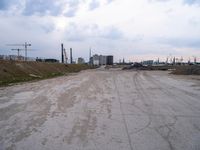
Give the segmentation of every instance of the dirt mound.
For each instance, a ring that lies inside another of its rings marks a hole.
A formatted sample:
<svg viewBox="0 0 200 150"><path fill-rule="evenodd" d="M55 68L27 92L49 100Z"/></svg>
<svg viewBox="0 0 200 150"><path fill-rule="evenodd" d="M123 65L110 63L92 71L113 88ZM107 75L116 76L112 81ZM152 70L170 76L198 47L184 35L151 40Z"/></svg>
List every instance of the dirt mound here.
<svg viewBox="0 0 200 150"><path fill-rule="evenodd" d="M134 63L133 65L124 67L122 70L148 70L148 67L144 66L140 63Z"/></svg>
<svg viewBox="0 0 200 150"><path fill-rule="evenodd" d="M124 67L123 70L160 70L165 71L170 69L174 69L175 67L176 66L171 66L173 65L169 66L168 65L158 66L150 66L152 65L148 66L145 66L140 63L134 63L133 65Z"/></svg>
<svg viewBox="0 0 200 150"><path fill-rule="evenodd" d="M172 70L171 74L184 75L200 75L200 65L171 65L155 66L144 66L140 63L135 63L135 64L128 66L125 67L121 70L159 70L163 71Z"/></svg>
<svg viewBox="0 0 200 150"><path fill-rule="evenodd" d="M67 73L76 72L86 69L89 69L90 67L86 65L79 65L75 64L69 65L57 63L53 63L35 62L28 62L14 61L10 61L0 60L0 85L5 85L11 83L25 81L30 81L28 80L47 78L65 74Z"/></svg>

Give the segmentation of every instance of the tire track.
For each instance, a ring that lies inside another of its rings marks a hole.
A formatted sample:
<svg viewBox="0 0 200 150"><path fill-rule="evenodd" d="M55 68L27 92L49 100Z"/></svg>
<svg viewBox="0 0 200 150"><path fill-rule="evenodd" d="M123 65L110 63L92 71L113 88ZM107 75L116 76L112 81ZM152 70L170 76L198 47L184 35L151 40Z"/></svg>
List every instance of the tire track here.
<svg viewBox="0 0 200 150"><path fill-rule="evenodd" d="M147 124L142 128L132 133L135 134L136 134L148 128L155 130L162 138L168 145L170 150L174 150L174 148L172 142L170 140L170 135L172 131L171 127L172 128L176 123L177 119L177 117L173 123L164 123L164 125L157 127L150 127L151 124L154 116L150 115L153 114L153 104L151 99L153 95L151 95L149 91L148 95L147 92L143 87L142 80L145 80L141 78L141 76L143 73L141 74L138 70L135 75L133 77L133 81L135 85L136 89L139 94L140 100L143 102L147 109L146 115L148 116L149 120ZM164 135L159 129L164 127L168 129L168 131L167 135ZM150 99L149 100L147 103L146 99ZM164 122L163 118L161 118L163 121Z"/></svg>
<svg viewBox="0 0 200 150"><path fill-rule="evenodd" d="M139 109L148 116L148 123L143 127L136 131L131 133L132 134L138 133L146 129L151 125L152 119L152 115L149 114L153 114L152 109L152 104L150 104L144 99L149 98L151 97L149 96L148 96L141 85L141 82L137 81L139 80L138 77L139 79L138 75L139 77L139 72L137 71L134 75L132 79L133 79L134 84L138 94L139 98L147 109L147 111L146 111L142 109L138 106L135 104L134 106Z"/></svg>
<svg viewBox="0 0 200 150"><path fill-rule="evenodd" d="M123 110L121 101L119 91L117 87L116 81L116 77L115 77L114 73L112 73L113 75L113 80L115 88L116 94L117 94L117 98L118 102L119 102L121 115L123 120L126 132L128 139L128 140L130 147L131 150L134 150L133 147L131 140L130 133L129 135L127 123L125 117L124 111Z"/></svg>
<svg viewBox="0 0 200 150"><path fill-rule="evenodd" d="M188 106L192 109L190 110L198 109L196 110L200 110L200 108L189 101L184 99L182 95L184 94L184 97L188 97L188 99L193 100L194 100L194 96L188 95L189 92L184 93L186 92L183 90L181 90L173 86L171 86L167 84L164 85L157 80L153 77L145 72L143 72L144 77L148 78L147 82L148 82L154 85L160 89L160 91L169 97L170 96L174 99L180 103L181 103L186 106ZM173 88L177 91L181 92L183 94L178 95L178 94L173 92L169 89ZM193 102L197 102L196 100ZM195 99L197 99L196 96ZM157 81L159 82L156 82Z"/></svg>

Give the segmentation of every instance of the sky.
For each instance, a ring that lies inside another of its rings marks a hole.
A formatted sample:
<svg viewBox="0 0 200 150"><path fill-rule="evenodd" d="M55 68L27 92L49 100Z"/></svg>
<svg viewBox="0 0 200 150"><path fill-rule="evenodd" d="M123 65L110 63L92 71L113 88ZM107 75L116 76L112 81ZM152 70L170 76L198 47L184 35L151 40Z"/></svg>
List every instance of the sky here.
<svg viewBox="0 0 200 150"><path fill-rule="evenodd" d="M114 55L115 61L125 58L126 61L138 61L150 59L154 60L159 59L165 61L167 57L183 57L185 61L194 57L200 62L200 0L0 0L0 54L10 55L18 53L10 50L13 48L22 48L20 47L11 47L6 44L19 44L27 42L32 44L31 49L28 53L29 57L55 58L60 60L61 50L61 43L63 43L69 55L69 49L73 48L73 58L83 57L87 62L89 55L89 49L92 48L92 54ZM23 50L20 55L25 55Z"/></svg>

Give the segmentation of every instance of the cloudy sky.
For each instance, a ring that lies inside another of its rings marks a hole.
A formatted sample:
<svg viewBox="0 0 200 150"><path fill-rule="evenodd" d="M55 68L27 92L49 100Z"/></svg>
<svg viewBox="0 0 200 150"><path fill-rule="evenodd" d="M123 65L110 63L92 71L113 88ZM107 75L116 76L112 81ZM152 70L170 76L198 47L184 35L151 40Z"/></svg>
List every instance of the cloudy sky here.
<svg viewBox="0 0 200 150"><path fill-rule="evenodd" d="M0 0L0 54L15 54L16 52L9 50L12 48L5 45L8 44L30 42L33 50L27 54L33 57L40 57L60 59L60 43L63 42L66 49L73 48L75 58L82 56L87 60L90 46L93 53L104 54L106 55L111 54L115 56L115 61L125 58L126 60L137 61L148 59L155 59L159 58L165 60L168 55L182 57L186 60L195 56L199 59L200 55L200 0ZM24 51L20 53L24 56Z"/></svg>

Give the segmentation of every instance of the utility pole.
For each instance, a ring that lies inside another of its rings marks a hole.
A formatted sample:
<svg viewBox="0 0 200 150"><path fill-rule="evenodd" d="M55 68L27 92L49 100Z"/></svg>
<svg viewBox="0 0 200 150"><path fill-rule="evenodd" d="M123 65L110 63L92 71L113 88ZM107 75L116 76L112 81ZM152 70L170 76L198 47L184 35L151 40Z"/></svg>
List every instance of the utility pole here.
<svg viewBox="0 0 200 150"><path fill-rule="evenodd" d="M90 47L89 54L89 64L90 66L92 62L91 61L91 49Z"/></svg>
<svg viewBox="0 0 200 150"><path fill-rule="evenodd" d="M73 61L72 52L72 48L70 48L70 62L72 65Z"/></svg>

